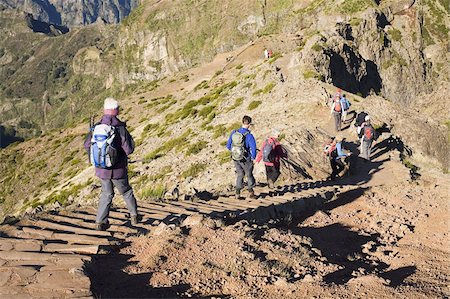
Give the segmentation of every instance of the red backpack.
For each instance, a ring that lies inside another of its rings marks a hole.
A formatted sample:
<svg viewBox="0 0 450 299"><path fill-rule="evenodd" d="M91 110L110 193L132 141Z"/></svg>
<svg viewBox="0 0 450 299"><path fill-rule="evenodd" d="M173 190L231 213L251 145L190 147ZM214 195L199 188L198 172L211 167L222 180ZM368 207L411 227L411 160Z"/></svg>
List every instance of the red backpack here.
<svg viewBox="0 0 450 299"><path fill-rule="evenodd" d="M334 111L339 112L341 112L342 109L341 104L339 99L337 100L335 100L335 104Z"/></svg>
<svg viewBox="0 0 450 299"><path fill-rule="evenodd" d="M365 126L364 129L364 140L369 141L373 139L373 128L370 126Z"/></svg>

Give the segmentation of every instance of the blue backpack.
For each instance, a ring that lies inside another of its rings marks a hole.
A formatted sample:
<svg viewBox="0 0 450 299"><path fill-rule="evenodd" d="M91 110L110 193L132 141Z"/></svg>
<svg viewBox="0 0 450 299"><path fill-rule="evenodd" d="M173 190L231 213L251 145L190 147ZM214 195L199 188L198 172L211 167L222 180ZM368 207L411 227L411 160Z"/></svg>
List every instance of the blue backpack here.
<svg viewBox="0 0 450 299"><path fill-rule="evenodd" d="M119 157L118 152L119 154L118 148L116 145L115 139L119 136L115 127L110 125L104 124L97 124L93 129L91 140L90 153L90 161L92 165L98 168L109 169L113 167L117 162Z"/></svg>

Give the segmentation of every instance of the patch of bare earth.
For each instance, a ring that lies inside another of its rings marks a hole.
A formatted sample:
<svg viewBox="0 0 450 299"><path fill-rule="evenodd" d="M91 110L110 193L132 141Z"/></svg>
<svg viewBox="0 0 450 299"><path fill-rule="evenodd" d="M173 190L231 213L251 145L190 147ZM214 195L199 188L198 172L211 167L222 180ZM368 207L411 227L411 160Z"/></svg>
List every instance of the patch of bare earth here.
<svg viewBox="0 0 450 299"><path fill-rule="evenodd" d="M409 298L445 298L449 296L450 269L448 221L449 217L448 190L442 182L422 183L404 182L386 186L357 187L341 193L318 211L307 212L289 223L269 222L263 225L251 224L245 221L228 224L200 216L190 216L181 227L161 225L149 235L130 238L130 245L98 262L93 281L94 293L103 297L188 297L253 298L384 298L388 297Z"/></svg>

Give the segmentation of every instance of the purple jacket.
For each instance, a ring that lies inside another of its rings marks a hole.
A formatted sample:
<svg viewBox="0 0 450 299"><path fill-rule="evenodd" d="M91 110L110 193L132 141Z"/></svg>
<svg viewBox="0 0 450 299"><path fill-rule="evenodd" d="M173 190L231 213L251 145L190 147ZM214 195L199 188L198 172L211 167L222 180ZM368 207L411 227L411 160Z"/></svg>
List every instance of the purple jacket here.
<svg viewBox="0 0 450 299"><path fill-rule="evenodd" d="M134 150L134 142L132 137L126 128L126 124L120 121L116 116L108 115L104 115L99 123L103 124L107 124L116 127L119 133L121 144L121 149L119 152L119 159L117 163L113 169L108 169L96 168L95 171L96 175L101 179L121 179L127 177L127 168L128 160L127 156L131 154ZM89 152L91 143L92 131L87 135L84 145L85 149Z"/></svg>

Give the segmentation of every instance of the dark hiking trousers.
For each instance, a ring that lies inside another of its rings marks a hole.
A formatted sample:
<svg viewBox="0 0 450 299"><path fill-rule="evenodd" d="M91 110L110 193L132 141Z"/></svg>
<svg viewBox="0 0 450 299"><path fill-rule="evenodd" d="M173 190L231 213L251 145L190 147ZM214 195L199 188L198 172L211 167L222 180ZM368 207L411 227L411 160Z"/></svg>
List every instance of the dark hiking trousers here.
<svg viewBox="0 0 450 299"><path fill-rule="evenodd" d="M247 176L247 183L248 183L247 187L250 192L252 192L255 185L255 179L253 175L253 161L234 161L235 166L236 170L237 179L236 180L236 193L238 193L243 189L244 177L245 176Z"/></svg>
<svg viewBox="0 0 450 299"><path fill-rule="evenodd" d="M336 131L340 131L341 129L341 112L333 111L332 114L334 119L335 129Z"/></svg>
<svg viewBox="0 0 450 299"><path fill-rule="evenodd" d="M107 223L108 218L110 209L114 195L114 187L116 187L125 200L130 216L137 216L137 203L132 190L131 186L129 185L128 178L121 179L100 179L101 181L102 191L100 196L98 210L96 220L97 223Z"/></svg>
<svg viewBox="0 0 450 299"><path fill-rule="evenodd" d="M338 176L338 174L346 167L341 159L337 159L333 158L331 159L330 160L331 167L332 169L331 178L334 179Z"/></svg>
<svg viewBox="0 0 450 299"><path fill-rule="evenodd" d="M266 171L267 180L272 182L275 183L278 178L279 177L281 173L280 174L280 169L274 166L271 166L265 165Z"/></svg>

